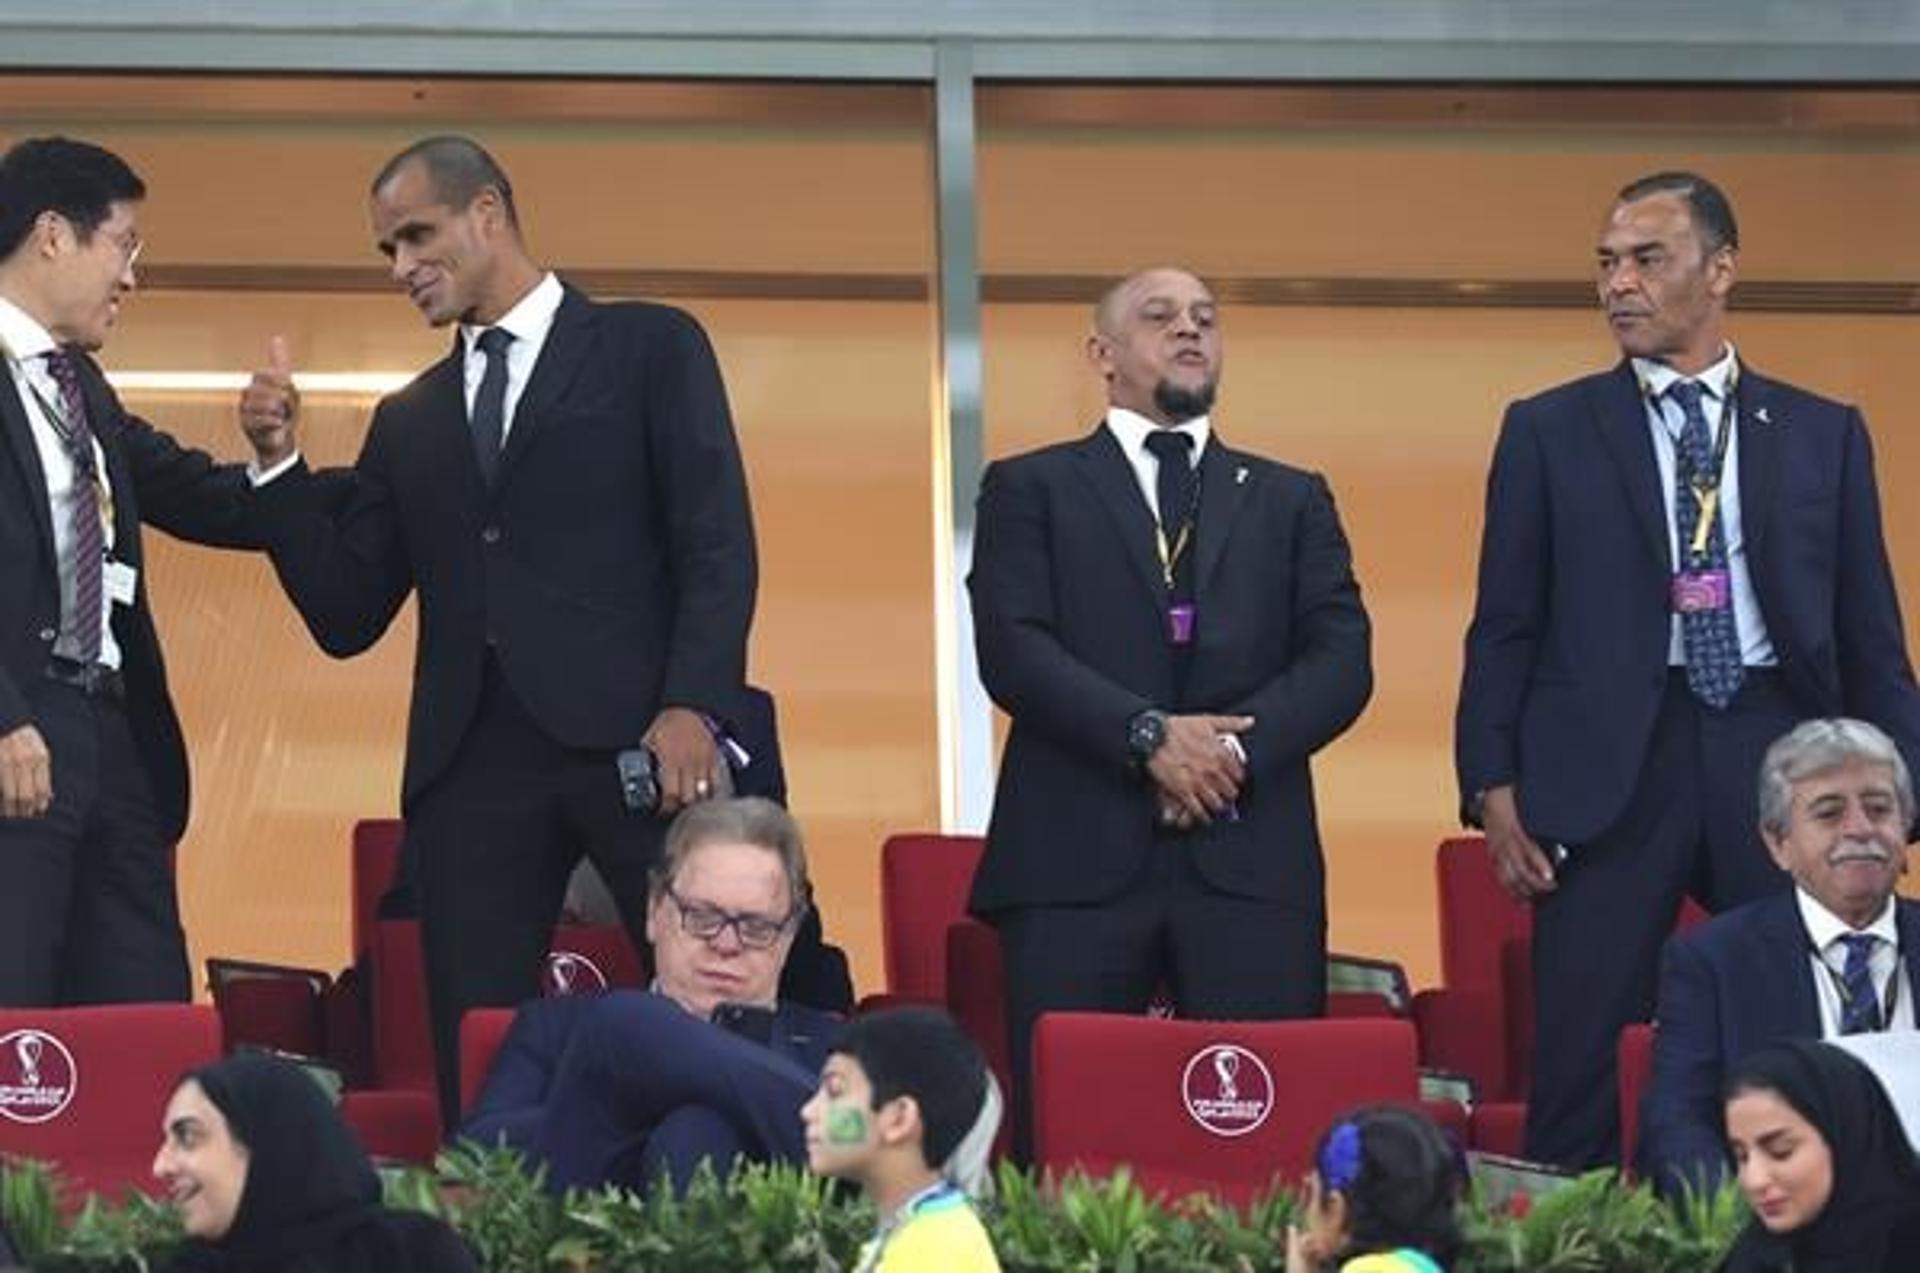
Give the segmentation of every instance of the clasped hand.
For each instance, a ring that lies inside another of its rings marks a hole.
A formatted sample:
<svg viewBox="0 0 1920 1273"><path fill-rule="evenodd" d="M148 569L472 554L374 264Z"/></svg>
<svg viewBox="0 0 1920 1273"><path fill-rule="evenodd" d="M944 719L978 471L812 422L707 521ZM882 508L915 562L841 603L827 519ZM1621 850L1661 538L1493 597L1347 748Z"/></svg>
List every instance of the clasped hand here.
<svg viewBox="0 0 1920 1273"><path fill-rule="evenodd" d="M1237 801L1247 774L1242 751L1226 740L1253 728L1253 717L1234 715L1169 715L1165 740L1147 761L1147 773L1156 785L1161 817L1167 824L1184 828L1210 823Z"/></svg>

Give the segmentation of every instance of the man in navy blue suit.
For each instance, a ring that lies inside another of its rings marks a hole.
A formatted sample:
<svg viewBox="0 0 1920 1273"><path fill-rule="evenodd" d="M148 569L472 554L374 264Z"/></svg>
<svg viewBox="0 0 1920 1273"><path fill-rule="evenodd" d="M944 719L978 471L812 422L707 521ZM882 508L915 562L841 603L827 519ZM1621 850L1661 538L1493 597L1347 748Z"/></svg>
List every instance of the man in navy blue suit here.
<svg viewBox="0 0 1920 1273"><path fill-rule="evenodd" d="M1658 173L1624 187L1603 221L1597 243L1597 292L1624 358L1617 366L1511 405L1500 432L1489 480L1477 595L1455 725L1463 818L1485 829L1494 867L1508 891L1534 906L1535 1041L1526 1146L1530 1157L1581 1167L1618 1159L1613 1060L1619 1028L1651 1013L1660 946L1687 894L1716 911L1778 892L1784 883L1759 842L1753 777L1768 744L1804 717L1847 715L1877 722L1912 762L1920 753L1920 709L1883 537L1869 438L1859 411L1765 377L1741 360L1725 335L1726 306L1737 274L1738 228L1725 194L1696 173Z"/></svg>
<svg viewBox="0 0 1920 1273"><path fill-rule="evenodd" d="M646 930L655 956L656 978L651 990L536 1001L522 1007L460 1135L487 1144L503 1139L548 1165L547 1184L556 1191L613 1182L644 1189L665 1174L682 1185L704 1159L723 1172L734 1159L805 1161L800 1110L839 1031L838 1017L776 999L781 971L811 897L799 827L782 808L762 798L717 799L689 807L671 826L650 887Z"/></svg>
<svg viewBox="0 0 1920 1273"><path fill-rule="evenodd" d="M1840 1038L1916 1027L1914 992L1920 985L1920 904L1894 895L1895 883L1906 868L1904 837L1914 817L1912 778L1898 750L1883 732L1859 720L1806 721L1767 751L1760 778L1760 829L1775 862L1794 879L1795 891L1737 908L1668 943L1661 976L1653 1075L1643 1105L1642 1173L1670 1187L1682 1180L1713 1186L1727 1168L1721 1093L1726 1074L1747 1053L1783 1038Z"/></svg>

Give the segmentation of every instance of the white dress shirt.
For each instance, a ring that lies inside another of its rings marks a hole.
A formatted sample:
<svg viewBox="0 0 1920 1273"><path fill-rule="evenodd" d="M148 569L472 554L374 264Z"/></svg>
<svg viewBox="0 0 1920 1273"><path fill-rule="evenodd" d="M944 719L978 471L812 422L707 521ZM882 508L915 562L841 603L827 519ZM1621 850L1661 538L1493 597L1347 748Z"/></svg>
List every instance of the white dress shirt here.
<svg viewBox="0 0 1920 1273"><path fill-rule="evenodd" d="M501 444L503 448L511 431L517 407L564 296L564 288L551 271L493 326L506 330L515 338L507 347L507 383ZM488 358L478 347L478 338L487 327L462 325L461 335L465 350L464 370L465 402L470 420Z"/></svg>
<svg viewBox="0 0 1920 1273"><path fill-rule="evenodd" d="M1820 1008L1822 1037L1830 1039L1840 1036L1842 1002L1839 978L1843 972L1847 948L1838 939L1856 931L1879 937L1869 961L1876 997L1884 1010L1891 978L1899 979L1892 1019L1884 1024L1888 1029L1911 1030L1915 1028L1913 989L1900 953L1895 899L1890 897L1878 918L1862 929L1854 930L1802 889L1796 888L1796 899L1812 948L1809 957Z"/></svg>
<svg viewBox="0 0 1920 1273"><path fill-rule="evenodd" d="M96 499L88 481L79 474L66 444L47 411L63 409L61 391L43 356L58 349L58 342L37 321L5 297L0 297L0 345L4 345L9 373L31 429L45 479L61 604L61 630L52 652L66 658L82 647L77 633L75 544L72 529L75 504L83 501L90 511ZM110 627L112 599L103 585L101 599L99 664L119 668L122 654ZM95 469L111 501L112 492L103 454L96 438L92 443ZM110 558L114 544L114 528L109 518L104 526L104 548Z"/></svg>
<svg viewBox="0 0 1920 1273"><path fill-rule="evenodd" d="M1738 356L1730 344L1720 360L1692 379L1704 390L1702 401L1711 441L1717 443L1721 430L1731 427L1720 477L1718 514L1727 547L1734 613L1744 666L1773 666L1777 660L1755 596L1745 550L1739 475L1740 431L1727 416L1730 381L1734 380ZM1686 421L1682 407L1666 394L1672 384L1687 378L1665 364L1637 357L1632 364L1644 391L1644 399L1658 466L1670 548L1670 560L1677 571L1681 561L1675 496L1677 443ZM1669 665L1686 665L1680 617L1676 613L1670 617Z"/></svg>
<svg viewBox="0 0 1920 1273"><path fill-rule="evenodd" d="M1119 443L1135 475L1137 482L1150 510L1159 518L1157 486L1159 459L1145 446L1148 436L1161 430L1161 426L1141 415L1121 407L1110 407L1105 424ZM1174 431L1184 433L1193 439L1189 462L1197 468L1210 436L1210 417L1202 416L1175 427Z"/></svg>

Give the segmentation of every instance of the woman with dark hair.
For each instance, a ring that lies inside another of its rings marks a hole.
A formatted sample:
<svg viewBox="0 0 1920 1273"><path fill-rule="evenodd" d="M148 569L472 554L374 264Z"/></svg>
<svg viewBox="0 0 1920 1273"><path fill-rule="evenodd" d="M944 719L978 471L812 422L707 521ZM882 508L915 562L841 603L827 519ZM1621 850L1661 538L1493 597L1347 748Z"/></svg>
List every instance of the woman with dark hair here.
<svg viewBox="0 0 1920 1273"><path fill-rule="evenodd" d="M1733 1070L1726 1089L1727 1133L1741 1188L1755 1215L1722 1266L1729 1273L1844 1273L1920 1269L1920 1166L1882 1085L1866 1065L1843 1050L1813 1040L1791 1040L1754 1052Z"/></svg>
<svg viewBox="0 0 1920 1273"><path fill-rule="evenodd" d="M1357 1110L1332 1126L1321 1136L1302 1209L1302 1223L1289 1227L1287 1273L1310 1273L1337 1268L1342 1273L1441 1273L1457 1255L1462 1241L1458 1206L1466 1180L1460 1152L1440 1129L1420 1113L1391 1105Z"/></svg>
<svg viewBox="0 0 1920 1273"><path fill-rule="evenodd" d="M179 1272L280 1273L475 1273L477 1265L461 1238L440 1220L423 1214L389 1211L382 1205L380 1181L363 1149L318 1084L295 1065L262 1055L240 1054L186 1075L170 1097L154 1167L189 1237L169 1268Z"/></svg>

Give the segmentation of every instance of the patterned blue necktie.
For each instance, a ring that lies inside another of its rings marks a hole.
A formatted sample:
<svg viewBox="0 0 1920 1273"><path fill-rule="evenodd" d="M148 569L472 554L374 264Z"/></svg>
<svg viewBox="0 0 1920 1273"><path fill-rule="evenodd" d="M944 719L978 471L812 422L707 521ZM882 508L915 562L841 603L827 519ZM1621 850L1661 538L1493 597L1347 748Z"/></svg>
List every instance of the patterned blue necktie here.
<svg viewBox="0 0 1920 1273"><path fill-rule="evenodd" d="M1673 384L1666 392L1681 408L1685 422L1679 440L1674 499L1683 570L1728 571L1725 525L1724 490L1711 527L1704 558L1691 553L1701 507L1688 477L1693 474L1711 474L1715 471L1713 442L1702 407L1703 389L1697 382L1682 380ZM1740 643L1728 583L1729 605L1720 608L1687 612L1680 615L1688 685L1697 699L1714 709L1724 709L1738 692L1744 676Z"/></svg>
<svg viewBox="0 0 1920 1273"><path fill-rule="evenodd" d="M1878 938L1869 934L1849 933L1836 939L1847 948L1840 981L1845 995L1841 1011L1841 1034L1846 1035L1879 1031L1882 1027L1880 1003L1875 991L1869 962Z"/></svg>

